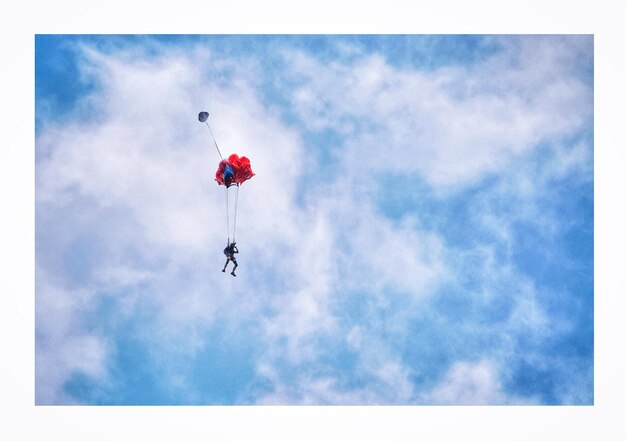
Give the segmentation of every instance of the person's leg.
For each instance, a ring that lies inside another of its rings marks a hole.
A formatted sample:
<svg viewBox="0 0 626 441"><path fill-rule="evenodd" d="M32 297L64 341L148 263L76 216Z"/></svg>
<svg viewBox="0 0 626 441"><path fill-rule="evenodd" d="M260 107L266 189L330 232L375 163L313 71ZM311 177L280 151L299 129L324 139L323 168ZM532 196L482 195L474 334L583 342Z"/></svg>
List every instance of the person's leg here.
<svg viewBox="0 0 626 441"><path fill-rule="evenodd" d="M228 257L226 261L223 269L222 272L225 272L227 266L229 261Z"/></svg>
<svg viewBox="0 0 626 441"><path fill-rule="evenodd" d="M233 258L234 267L231 273L231 275L236 276L235 271L238 266L237 261L234 259Z"/></svg>

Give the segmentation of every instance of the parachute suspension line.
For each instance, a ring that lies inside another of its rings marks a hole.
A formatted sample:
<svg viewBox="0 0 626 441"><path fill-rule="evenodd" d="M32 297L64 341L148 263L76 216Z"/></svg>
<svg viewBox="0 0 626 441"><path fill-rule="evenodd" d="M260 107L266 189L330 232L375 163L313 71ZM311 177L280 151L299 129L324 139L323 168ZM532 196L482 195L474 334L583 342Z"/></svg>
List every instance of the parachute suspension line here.
<svg viewBox="0 0 626 441"><path fill-rule="evenodd" d="M206 124L210 131L212 139L213 139L215 146L220 157L220 160L224 158L223 157L220 151L216 141L213 135L212 131L208 122L209 121L205 121Z"/></svg>
<svg viewBox="0 0 626 441"><path fill-rule="evenodd" d="M227 229L227 243L230 244L230 232L229 213L229 198L228 191L229 187L225 187L226 203L226 209Z"/></svg>
<svg viewBox="0 0 626 441"><path fill-rule="evenodd" d="M235 202L234 217L233 236L233 242L235 242L236 230L237 211L238 203L239 188L239 184L235 184L237 185L237 189L235 195Z"/></svg>

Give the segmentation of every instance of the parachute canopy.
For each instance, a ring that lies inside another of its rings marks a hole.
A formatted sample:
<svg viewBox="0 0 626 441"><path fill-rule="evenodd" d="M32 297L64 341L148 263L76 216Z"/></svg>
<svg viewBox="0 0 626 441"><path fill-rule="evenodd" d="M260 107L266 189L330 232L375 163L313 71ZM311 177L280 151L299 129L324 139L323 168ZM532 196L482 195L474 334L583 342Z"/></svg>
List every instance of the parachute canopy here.
<svg viewBox="0 0 626 441"><path fill-rule="evenodd" d="M244 156L240 157L236 154L233 154L229 156L228 160L222 160L219 165L215 175L215 179L219 185L224 185L228 187L241 184L255 175L252 171L250 162L248 158Z"/></svg>
<svg viewBox="0 0 626 441"><path fill-rule="evenodd" d="M198 114L198 119L200 122L204 122L207 121L208 117L209 117L209 113L205 111L203 111Z"/></svg>

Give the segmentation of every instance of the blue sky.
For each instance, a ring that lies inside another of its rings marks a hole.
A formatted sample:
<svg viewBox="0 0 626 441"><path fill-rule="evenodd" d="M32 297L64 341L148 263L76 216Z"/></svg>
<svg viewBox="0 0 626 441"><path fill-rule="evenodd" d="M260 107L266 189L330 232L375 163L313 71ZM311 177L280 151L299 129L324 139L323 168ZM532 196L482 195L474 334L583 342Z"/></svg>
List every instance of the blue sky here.
<svg viewBox="0 0 626 441"><path fill-rule="evenodd" d="M592 36L254 36L38 35L35 40L36 152L36 404L184 404L199 405L300 404L437 405L476 404L588 405L594 403L594 149L594 44ZM218 160L208 129L195 119L199 110L209 110L212 129L224 156L234 152L250 157L256 176L241 187L237 228L240 267L236 279L222 273L225 228L223 190L212 179Z"/></svg>

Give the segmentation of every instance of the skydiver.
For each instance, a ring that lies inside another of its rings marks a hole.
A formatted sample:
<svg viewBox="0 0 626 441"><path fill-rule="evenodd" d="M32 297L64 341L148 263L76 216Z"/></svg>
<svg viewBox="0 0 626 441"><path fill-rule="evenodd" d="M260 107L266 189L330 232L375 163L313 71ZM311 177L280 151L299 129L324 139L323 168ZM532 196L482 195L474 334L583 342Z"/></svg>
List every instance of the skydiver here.
<svg viewBox="0 0 626 441"><path fill-rule="evenodd" d="M225 272L227 266L230 260L234 263L234 267L231 273L229 273L233 276L236 276L235 271L238 266L236 259L234 255L234 254L238 253L238 250L235 243L236 242L228 243L228 245L223 251L226 256L226 262L222 271L223 272Z"/></svg>

